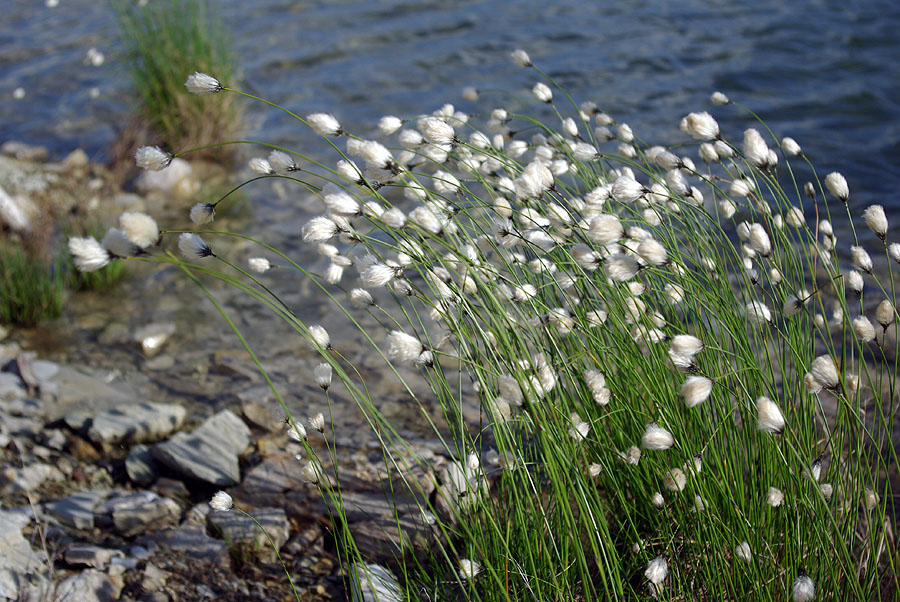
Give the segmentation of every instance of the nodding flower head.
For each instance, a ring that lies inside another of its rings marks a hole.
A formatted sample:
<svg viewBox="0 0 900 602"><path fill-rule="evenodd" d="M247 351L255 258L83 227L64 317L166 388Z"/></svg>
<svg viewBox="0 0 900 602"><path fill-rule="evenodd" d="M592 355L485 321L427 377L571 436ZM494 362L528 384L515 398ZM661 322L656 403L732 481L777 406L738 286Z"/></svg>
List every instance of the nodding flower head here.
<svg viewBox="0 0 900 602"><path fill-rule="evenodd" d="M731 102L728 96L718 90L711 95L710 99L713 104L718 106L725 105L729 104Z"/></svg>
<svg viewBox="0 0 900 602"><path fill-rule="evenodd" d="M527 52L521 49L516 49L511 53L511 57L513 61L517 66L524 67L529 67L533 64Z"/></svg>
<svg viewBox="0 0 900 602"><path fill-rule="evenodd" d="M119 222L122 231L129 240L140 249L145 249L154 245L159 241L160 235L160 231L154 219L148 215L140 212L126 212L120 215Z"/></svg>
<svg viewBox="0 0 900 602"><path fill-rule="evenodd" d="M105 248L98 241L92 237L80 238L82 237L74 237L69 239L68 244L68 248L73 257L77 269L84 272L90 272L98 270L108 265L111 259L110 251Z"/></svg>
<svg viewBox="0 0 900 602"><path fill-rule="evenodd" d="M850 193L848 184L844 176L837 172L830 172L825 179L825 184L828 190L837 198L846 204L849 198Z"/></svg>
<svg viewBox="0 0 900 602"><path fill-rule="evenodd" d="M883 240L885 239L888 228L888 223L884 209L881 205L871 205L863 212L863 216L866 223L870 230Z"/></svg>
<svg viewBox="0 0 900 602"><path fill-rule="evenodd" d="M233 507L233 499L229 494L223 491L215 493L209 503L209 505L213 510L222 511L230 511Z"/></svg>
<svg viewBox="0 0 900 602"><path fill-rule="evenodd" d="M785 420L777 404L767 397L763 396L757 399L756 404L758 419L758 430L775 434L780 434L784 431L785 425Z"/></svg>
<svg viewBox="0 0 900 602"><path fill-rule="evenodd" d="M256 157L249 160L248 165L252 172L262 175L274 175L276 172L268 160Z"/></svg>
<svg viewBox="0 0 900 602"><path fill-rule="evenodd" d="M809 602L815 598L815 585L811 578L806 575L800 575L794 580L792 588L792 602Z"/></svg>
<svg viewBox="0 0 900 602"><path fill-rule="evenodd" d="M184 85L190 93L198 95L207 95L217 93L225 89L217 79L207 74L199 72L195 72L188 77Z"/></svg>
<svg viewBox="0 0 900 602"><path fill-rule="evenodd" d="M314 377L317 383L323 390L327 391L331 385L333 373L333 369L331 365L326 363L321 363L314 370Z"/></svg>
<svg viewBox="0 0 900 602"><path fill-rule="evenodd" d="M190 218L193 223L197 225L202 225L213 221L215 214L216 205L212 203L197 203L192 208L190 212Z"/></svg>
<svg viewBox="0 0 900 602"><path fill-rule="evenodd" d="M552 103L553 98L553 94L550 88L545 84L541 82L537 82L532 89L532 92L537 99L542 102L547 103Z"/></svg>
<svg viewBox="0 0 900 602"><path fill-rule="evenodd" d="M642 437L642 447L651 450L665 450L671 448L674 443L674 439L671 433L666 429L660 426L655 421L648 424Z"/></svg>
<svg viewBox="0 0 900 602"><path fill-rule="evenodd" d="M137 149L135 156L136 165L140 168L152 171L159 171L169 166L173 159L173 155L161 149L157 146L144 146Z"/></svg>
<svg viewBox="0 0 900 602"><path fill-rule="evenodd" d="M287 153L277 150L273 150L269 155L268 161L273 169L277 172L285 172L287 173L297 171L299 168L295 161Z"/></svg>
<svg viewBox="0 0 900 602"><path fill-rule="evenodd" d="M179 248L184 256L189 259L203 258L211 256L215 256L211 249L199 235L191 233L182 233L179 238Z"/></svg>
<svg viewBox="0 0 900 602"><path fill-rule="evenodd" d="M315 113L307 116L306 120L310 126L318 135L328 137L333 137L341 135L343 131L339 122L333 115L324 113Z"/></svg>
<svg viewBox="0 0 900 602"><path fill-rule="evenodd" d="M715 119L707 112L695 112L688 115L681 121L681 130L697 139L710 141L718 139L720 134L719 126Z"/></svg>

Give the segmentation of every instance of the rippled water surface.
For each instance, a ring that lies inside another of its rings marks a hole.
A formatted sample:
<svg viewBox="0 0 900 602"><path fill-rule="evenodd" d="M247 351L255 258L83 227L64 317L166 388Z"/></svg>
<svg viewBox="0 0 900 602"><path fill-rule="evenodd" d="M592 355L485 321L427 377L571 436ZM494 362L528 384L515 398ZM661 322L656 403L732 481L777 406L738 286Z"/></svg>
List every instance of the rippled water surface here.
<svg viewBox="0 0 900 602"><path fill-rule="evenodd" d="M450 101L475 110L459 97L463 85L523 93L532 75L511 65L507 55L512 48L524 47L541 67L565 85L577 100L591 99L618 118L627 120L645 141L680 140L676 123L686 112L706 107L709 92L720 89L764 116L777 134L794 136L823 169L842 169L863 202L881 202L900 209L900 40L900 4L891 0L797 2L681 1L586 2L582 1L340 1L318 2L221 0L213 3L234 35L245 87L301 111L328 110L358 129L387 113L414 115ZM127 75L117 59L114 24L107 3L96 0L61 0L55 9L34 0L7 0L0 22L0 114L4 137L48 145L58 156L80 145L94 157L103 158L127 105ZM249 127L260 137L288 142L299 139L295 124L270 111L251 111ZM743 118L728 110L716 112L726 130L745 127ZM108 59L100 68L83 64L89 47L102 50ZM25 99L13 101L13 90L25 88ZM510 100L498 91L496 103ZM97 88L101 96L92 99L90 88Z"/></svg>

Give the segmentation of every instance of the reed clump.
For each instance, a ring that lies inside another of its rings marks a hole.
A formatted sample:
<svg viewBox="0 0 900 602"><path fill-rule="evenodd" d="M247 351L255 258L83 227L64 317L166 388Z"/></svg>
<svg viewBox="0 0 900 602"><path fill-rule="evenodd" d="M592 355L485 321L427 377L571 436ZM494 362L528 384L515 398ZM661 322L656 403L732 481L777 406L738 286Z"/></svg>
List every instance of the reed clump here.
<svg viewBox="0 0 900 602"><path fill-rule="evenodd" d="M128 257L176 264L215 301L204 282L215 277L245 291L321 354L322 364L310 377L323 389L322 414L305 424L288 414L289 430L307 451L297 468L342 514L340 461L328 410L334 386L346 388L382 445L386 468L420 500L415 511L429 537L425 550L398 549L394 573L365 563L346 521L336 520L341 559L354 586L376 592L380 600L794 599L891 599L897 593L894 488L898 471L892 426L896 403L895 273L900 254L880 205L858 214L848 183L838 172L820 177L797 141L777 137L747 109L720 93L712 95L713 110L745 114L750 128L725 133L711 113L700 110L681 119L683 142L674 148L655 146L591 102L576 103L521 50L512 59L534 75L535 112L494 105L474 116L447 105L427 115L383 118L377 126L385 145L326 114L290 115L319 134L336 157L327 163L274 146L250 163L257 178L291 180L321 199L323 213L297 229L322 258L307 266L263 241L248 263L216 251L217 239L243 235L209 229L220 201L192 207L190 230L159 230L151 217L124 216L111 245L88 238L71 239L70 247L83 270ZM367 345L405 385L426 429L444 442L446 457L432 491L410 475L410 446L379 410L378 400L346 358ZM306 324L265 280L274 268L309 278L360 333L353 341L334 340L322 326ZM197 95L250 96L197 72L186 83ZM164 169L173 156L158 149L143 149L138 162L145 168ZM158 245L176 235L183 259ZM225 310L217 304L259 367L263 367ZM308 443L323 436L326 454ZM480 409L477 423L465 419L472 407Z"/></svg>

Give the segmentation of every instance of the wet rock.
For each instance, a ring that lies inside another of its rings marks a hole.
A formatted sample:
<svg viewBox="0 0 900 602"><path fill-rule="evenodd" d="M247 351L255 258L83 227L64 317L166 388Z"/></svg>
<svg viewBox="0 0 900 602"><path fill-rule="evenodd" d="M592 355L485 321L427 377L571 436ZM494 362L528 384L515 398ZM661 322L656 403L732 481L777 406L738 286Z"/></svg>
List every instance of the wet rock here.
<svg viewBox="0 0 900 602"><path fill-rule="evenodd" d="M0 493L11 493L25 491L33 491L46 482L62 481L66 477L57 467L47 464L31 464L19 469L10 467L3 469L0 473Z"/></svg>
<svg viewBox="0 0 900 602"><path fill-rule="evenodd" d="M110 518L116 531L126 537L131 537L148 530L177 524L181 514L181 510L178 504L169 498L163 497L151 491L143 491L134 493L116 496L106 501L95 509L95 514L99 519L102 514L104 519Z"/></svg>
<svg viewBox="0 0 900 602"><path fill-rule="evenodd" d="M128 454L125 461L126 471L130 480L134 483L140 486L146 486L152 483L156 477L156 463L152 456L151 449L148 445L138 444L131 449Z"/></svg>
<svg viewBox="0 0 900 602"><path fill-rule="evenodd" d="M208 516L209 523L213 530L221 535L222 539L240 551L250 553L264 562L276 562L277 553L289 538L289 523L283 508L258 508L249 512L256 521L241 513L230 511L211 511Z"/></svg>
<svg viewBox="0 0 900 602"><path fill-rule="evenodd" d="M94 526L94 509L99 504L111 493L107 491L98 491L83 491L47 504L45 508L50 515L62 524L81 530L91 530Z"/></svg>
<svg viewBox="0 0 900 602"><path fill-rule="evenodd" d="M271 411L263 405L253 401L246 401L242 403L242 412L245 418L252 424L260 428L267 430L271 430L274 421Z"/></svg>
<svg viewBox="0 0 900 602"><path fill-rule="evenodd" d="M350 578L351 599L355 602L400 602L404 599L400 585L394 576L388 569L376 564L367 564L363 565L354 563L351 567Z"/></svg>
<svg viewBox="0 0 900 602"><path fill-rule="evenodd" d="M109 409L97 415L88 430L88 435L94 442L106 447L125 442L134 443L158 440L177 430L183 422L187 412L184 407L172 404L138 403Z"/></svg>
<svg viewBox="0 0 900 602"><path fill-rule="evenodd" d="M192 558L220 565L227 565L229 561L228 547L225 543L209 536L203 526L188 523L178 527L163 530L148 536L148 541L166 546L173 551L183 553Z"/></svg>
<svg viewBox="0 0 900 602"><path fill-rule="evenodd" d="M151 323L137 329L134 333L134 340L140 344L145 355L152 356L159 352L166 342L176 330L175 323Z"/></svg>
<svg viewBox="0 0 900 602"><path fill-rule="evenodd" d="M20 160L24 161L41 162L46 161L49 157L49 151L44 147L11 140L3 143L0 147L0 154Z"/></svg>
<svg viewBox="0 0 900 602"><path fill-rule="evenodd" d="M118 599L122 589L115 586L109 575L94 569L89 569L70 576L57 584L54 602L110 602Z"/></svg>
<svg viewBox="0 0 900 602"><path fill-rule="evenodd" d="M96 546L77 544L66 549L63 556L66 563L73 566L79 566L90 567L98 569L104 569L109 566L113 558L124 558L124 554L119 550L103 548Z"/></svg>
<svg viewBox="0 0 900 602"><path fill-rule="evenodd" d="M222 487L236 484L240 479L238 455L244 452L250 443L251 438L249 429L243 421L230 411L224 410L209 418L191 433L178 433L168 441L155 445L152 451L154 458L173 470L187 477Z"/></svg>

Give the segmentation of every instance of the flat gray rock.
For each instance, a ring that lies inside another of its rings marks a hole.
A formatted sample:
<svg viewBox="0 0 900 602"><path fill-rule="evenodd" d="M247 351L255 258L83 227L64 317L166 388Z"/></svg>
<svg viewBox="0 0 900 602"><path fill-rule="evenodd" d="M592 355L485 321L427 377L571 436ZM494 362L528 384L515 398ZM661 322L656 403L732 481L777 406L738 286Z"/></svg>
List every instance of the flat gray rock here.
<svg viewBox="0 0 900 602"><path fill-rule="evenodd" d="M289 538L289 523L283 508L258 508L249 512L256 521L241 513L230 511L211 511L208 515L208 520L213 530L220 534L222 538L232 546L236 546L254 555L264 562L277 562L277 553Z"/></svg>
<svg viewBox="0 0 900 602"><path fill-rule="evenodd" d="M251 440L249 428L239 417L226 409L208 419L192 433L179 433L167 441L160 443L153 447L152 453L154 458L173 470L186 477L206 482L215 486L224 487L234 485L240 481L240 473L238 456L246 450Z"/></svg>
<svg viewBox="0 0 900 602"><path fill-rule="evenodd" d="M11 399L24 396L26 393L24 386L24 384L18 375L8 372L0 372L0 399Z"/></svg>
<svg viewBox="0 0 900 602"><path fill-rule="evenodd" d="M4 598L17 599L22 585L25 581L24 576L30 573L36 573L42 570L47 564L40 556L33 551L29 543L22 534L21 529L31 520L25 515L20 513L4 512L0 511L0 597Z"/></svg>
<svg viewBox="0 0 900 602"><path fill-rule="evenodd" d="M111 602L119 599L121 588L115 586L109 575L94 569L89 569L68 577L59 583L56 588L54 602Z"/></svg>
<svg viewBox="0 0 900 602"><path fill-rule="evenodd" d="M6 493L24 491L33 491L47 481L61 481L65 479L65 475L55 466L40 463L28 465L22 468L15 468L9 467L0 471L0 493Z"/></svg>
<svg viewBox="0 0 900 602"><path fill-rule="evenodd" d="M181 508L176 502L168 498L160 496L153 491L141 491L134 493L116 496L108 500L95 508L95 515L109 516L116 531L126 537L137 535L148 530L177 524L181 514Z"/></svg>
<svg viewBox="0 0 900 602"><path fill-rule="evenodd" d="M81 530L89 530L94 528L94 509L99 504L111 493L107 491L82 491L45 505L46 512L62 524Z"/></svg>
<svg viewBox="0 0 900 602"><path fill-rule="evenodd" d="M110 563L113 558L123 558L124 554L120 550L103 548L96 546L81 544L76 544L67 548L64 553L64 558L66 563L73 566L81 566L90 567L98 569L105 569Z"/></svg>
<svg viewBox="0 0 900 602"><path fill-rule="evenodd" d="M224 542L210 537L203 526L188 523L176 528L166 529L149 536L151 541L164 545L176 552L182 552L193 558L222 565L227 565L229 561L228 547Z"/></svg>
<svg viewBox="0 0 900 602"><path fill-rule="evenodd" d="M171 404L137 403L108 409L95 416L88 432L89 438L100 445L112 445L125 442L134 443L158 440L177 430L183 422L187 412L183 406Z"/></svg>

